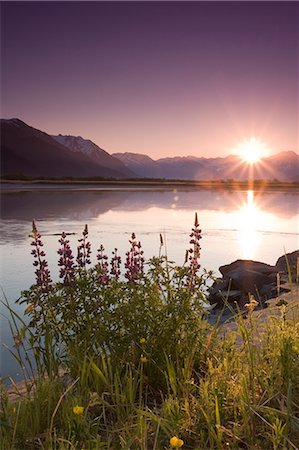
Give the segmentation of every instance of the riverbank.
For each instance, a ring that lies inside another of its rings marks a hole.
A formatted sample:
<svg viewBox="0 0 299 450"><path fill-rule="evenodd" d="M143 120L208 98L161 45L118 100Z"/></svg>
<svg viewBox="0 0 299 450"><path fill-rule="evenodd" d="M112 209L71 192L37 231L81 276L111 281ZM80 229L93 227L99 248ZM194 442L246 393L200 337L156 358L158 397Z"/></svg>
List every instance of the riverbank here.
<svg viewBox="0 0 299 450"><path fill-rule="evenodd" d="M299 323L299 285L286 283L284 286L291 291L280 293L277 297L267 300L264 309L258 309L254 308L249 318L247 314L244 318L244 323L247 327L251 326L252 320L258 325L258 332L255 336L255 341L257 344L261 341L266 328L270 325L272 320L280 320L284 314L285 320L293 320ZM236 345L240 345L242 341L239 331L239 326L238 321L239 317L231 315L223 320L221 312L219 309L213 321L220 330L221 335L225 336L229 333L233 333ZM10 377L10 385L5 387L10 402L15 403L20 400L30 397L35 384L35 380L20 381L15 383ZM60 375L63 377L68 372L61 370ZM219 323L216 322L218 317Z"/></svg>
<svg viewBox="0 0 299 450"><path fill-rule="evenodd" d="M52 282L41 237L34 222L31 233L36 284L23 294L21 301L25 304L30 326L22 326L13 331L16 356L20 356L23 348L25 357L20 363L30 362L28 349L34 349L36 368L33 384L15 385L9 394L2 384L0 421L3 425L0 430L0 440L6 450L19 448L56 450L103 449L166 450L175 437L188 449L219 450L223 448L259 450L278 449L280 444L285 448L298 448L299 405L295 402L299 394L299 344L297 271L291 284L296 251L289 255L291 265L279 257L275 267L253 261L236 261L220 268L222 274L239 283L241 266L255 276L255 283L261 281L257 271L252 271L252 264L275 276L286 273L285 265L290 267L289 286L278 283L276 301L265 314L265 302L261 303L262 310L257 312L258 302L250 295L247 302L228 323L208 324L203 306L212 274L199 269L201 231L196 213L184 266L180 267L160 255L149 260L145 271L142 247L133 232L126 257L124 278L121 278L120 260L115 250L110 263L103 246L98 250L96 266L91 266L87 224L80 239L76 267L66 233L61 234L59 253L60 283Z"/></svg>
<svg viewBox="0 0 299 450"><path fill-rule="evenodd" d="M50 185L62 185L66 186L71 185L103 185L108 186L112 185L123 186L132 186L151 187L155 186L174 187L194 187L212 189L221 189L221 188L238 190L239 189L295 189L299 189L299 182L292 182L273 180L247 180L243 181L233 180L176 180L154 179L135 179L109 180L93 178L86 179L64 178L65 179L55 178L18 179L1 178L0 185L8 184L13 185L19 184L30 185Z"/></svg>
<svg viewBox="0 0 299 450"><path fill-rule="evenodd" d="M154 362L148 353L141 355L142 362L134 368L127 365L125 361L117 363L101 358L91 361L82 359L59 374L59 378L39 377L32 383L18 383L7 393L2 390L0 418L3 426L0 435L4 450L23 448L37 449L36 443L40 441L41 448L63 450L126 448L139 449L168 449L171 438L176 435L185 442L183 448L212 450L225 448L256 450L273 450L282 441L284 448L297 450L299 444L297 423L299 418L299 410L296 400L299 390L298 369L299 351L298 347L299 293L298 286L292 286L292 291L270 301L268 308L258 311L251 311L247 318L239 316L229 323L216 328L211 327L201 350L201 372L196 371L194 366L196 355L192 354L187 360L174 362L160 375L168 381L165 390L160 387L156 394L149 380L151 366ZM140 339L139 346L145 353L148 342ZM282 429L280 434L273 433L278 420ZM119 447L119 438L126 447ZM252 426L257 431L252 435Z"/></svg>

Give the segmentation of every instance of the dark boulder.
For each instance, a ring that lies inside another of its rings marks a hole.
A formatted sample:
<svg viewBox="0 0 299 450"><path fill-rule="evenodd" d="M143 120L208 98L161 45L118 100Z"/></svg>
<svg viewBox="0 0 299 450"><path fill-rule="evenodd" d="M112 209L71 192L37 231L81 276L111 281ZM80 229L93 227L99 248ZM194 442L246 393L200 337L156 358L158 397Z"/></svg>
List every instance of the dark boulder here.
<svg viewBox="0 0 299 450"><path fill-rule="evenodd" d="M265 285L271 283L271 280L269 280L268 274L244 268L239 268L226 274L226 278L230 279L231 289L236 289L246 293L256 294L259 289Z"/></svg>
<svg viewBox="0 0 299 450"><path fill-rule="evenodd" d="M290 253L288 253L279 257L275 264L277 268L280 272L284 272L287 276L288 274L288 266L289 266L292 276L293 280L295 280L297 276L297 267L299 256L299 250Z"/></svg>
<svg viewBox="0 0 299 450"><path fill-rule="evenodd" d="M218 320L219 311L221 311L222 317L221 321L229 319L232 315L232 310L239 311L245 309L244 305L249 302L249 294L253 295L258 303L258 308L265 307L265 301L276 296L280 293L289 291L288 285L283 286L287 279L287 274L288 270L287 266L286 257L291 268L292 276L296 281L297 273L297 263L299 255L299 250L282 256L278 259L275 266L260 262L251 260L237 260L230 264L222 266L219 269L223 278L216 280L209 290L209 301L211 305L216 304L216 306L211 314L211 324ZM277 274L280 273L280 279L279 292L277 286Z"/></svg>
<svg viewBox="0 0 299 450"><path fill-rule="evenodd" d="M236 301L239 305L244 295L242 291L238 290L226 290L222 291L220 290L212 294L210 294L209 301L213 304L217 303L217 306L223 306L224 303L228 303L230 304Z"/></svg>
<svg viewBox="0 0 299 450"><path fill-rule="evenodd" d="M229 287L229 280L223 279L214 282L209 291L210 295L211 296L212 296L220 292L227 290Z"/></svg>
<svg viewBox="0 0 299 450"><path fill-rule="evenodd" d="M223 277L215 282L210 289L209 300L211 304L215 303L219 306L224 304L226 302L230 303L237 302L241 306L248 301L249 294L253 295L258 301L271 298L276 287L276 279L278 271L278 268L265 263L251 260L241 260L239 259L230 264L222 266L219 269Z"/></svg>
<svg viewBox="0 0 299 450"><path fill-rule="evenodd" d="M250 260L241 260L239 259L228 265L221 266L219 269L220 273L225 277L228 273L237 270L249 270L264 273L276 273L278 272L278 268L276 266L272 266L268 264L256 261Z"/></svg>

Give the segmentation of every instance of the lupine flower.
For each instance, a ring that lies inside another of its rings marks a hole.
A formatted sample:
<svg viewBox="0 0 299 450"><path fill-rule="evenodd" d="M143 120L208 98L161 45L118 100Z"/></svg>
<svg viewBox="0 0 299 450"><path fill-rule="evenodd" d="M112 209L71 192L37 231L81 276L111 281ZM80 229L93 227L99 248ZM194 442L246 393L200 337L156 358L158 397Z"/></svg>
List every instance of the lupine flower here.
<svg viewBox="0 0 299 450"><path fill-rule="evenodd" d="M159 254L159 258L161 257L161 253L163 245L164 245L163 238L162 234L160 232L160 241Z"/></svg>
<svg viewBox="0 0 299 450"><path fill-rule="evenodd" d="M160 234L160 246L162 247L164 243L163 241L163 237L161 233Z"/></svg>
<svg viewBox="0 0 299 450"><path fill-rule="evenodd" d="M136 283L139 278L144 274L144 260L143 256L144 252L141 249L141 245L140 240L137 244L135 233L132 233L130 242L131 246L130 250L126 254L126 258L125 267L127 270L124 276L130 281Z"/></svg>
<svg viewBox="0 0 299 450"><path fill-rule="evenodd" d="M91 263L90 257L91 255L91 245L89 241L87 240L88 236L88 228L87 224L86 224L82 234L83 234L83 238L82 238L78 240L79 244L77 248L77 256L76 260L79 267L84 268L86 271L86 266Z"/></svg>
<svg viewBox="0 0 299 450"><path fill-rule="evenodd" d="M108 284L110 280L108 266L108 257L104 252L105 250L103 245L101 244L100 248L97 251L97 257L98 263L96 269L97 267L97 277L98 283L102 285L106 285Z"/></svg>
<svg viewBox="0 0 299 450"><path fill-rule="evenodd" d="M201 248L199 242L202 237L201 234L201 230L199 227L199 225L197 213L195 213L195 217L194 226L190 235L190 240L189 242L191 246L186 252L186 256L185 259L186 263L189 263L188 268L187 281L187 285L192 288L194 288L196 283L196 276L200 267L201 267L199 263L200 253Z"/></svg>
<svg viewBox="0 0 299 450"><path fill-rule="evenodd" d="M176 448L180 448L184 445L184 441L176 436L173 436L170 440L169 442L171 446L171 447Z"/></svg>
<svg viewBox="0 0 299 450"><path fill-rule="evenodd" d="M61 243L61 247L57 252L60 256L58 263L59 267L60 265L60 270L59 277L62 278L65 285L73 285L75 280L75 272L73 259L74 259L69 243L69 240L66 239L66 234L67 233L63 232L59 241L60 245Z"/></svg>
<svg viewBox="0 0 299 450"><path fill-rule="evenodd" d="M114 276L116 280L118 280L120 276L121 272L120 268L121 262L121 258L117 253L117 248L115 248L113 252L112 250L112 256L110 264L111 266L110 274Z"/></svg>
<svg viewBox="0 0 299 450"><path fill-rule="evenodd" d="M73 407L73 413L76 415L82 415L84 412L84 407L82 406L77 405Z"/></svg>
<svg viewBox="0 0 299 450"><path fill-rule="evenodd" d="M33 219L32 226L32 236L33 240L30 245L35 248L30 252L34 257L33 265L38 268L35 270L36 280L36 285L40 288L42 292L48 292L51 288L51 284L52 282L49 269L48 268L48 263L45 258L45 253L42 249L44 244L41 240L41 236L37 229L37 228Z"/></svg>

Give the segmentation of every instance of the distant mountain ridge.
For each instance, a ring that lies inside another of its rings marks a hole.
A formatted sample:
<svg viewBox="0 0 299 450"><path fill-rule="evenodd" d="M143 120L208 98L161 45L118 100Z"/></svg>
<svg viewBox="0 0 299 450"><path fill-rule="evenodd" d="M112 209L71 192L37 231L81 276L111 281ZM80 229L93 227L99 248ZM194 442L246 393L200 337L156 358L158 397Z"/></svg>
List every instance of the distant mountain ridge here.
<svg viewBox="0 0 299 450"><path fill-rule="evenodd" d="M277 154L267 157L262 158L258 164L250 165L243 161L236 155L231 155L224 157L209 158L189 156L185 157L171 157L154 160L150 158L146 155L126 152L124 153L113 153L112 155L120 160L125 165L141 177L175 179L208 180L221 180L226 179L245 180L253 178L258 179L288 181L299 181L299 155L292 151L284 151Z"/></svg>
<svg viewBox="0 0 299 450"><path fill-rule="evenodd" d="M125 173L127 177L134 177L136 174L129 169L118 159L112 156L106 151L99 147L94 143L90 140L84 139L80 136L77 137L69 135L61 135L56 136L52 135L51 137L56 140L59 144L63 145L73 152L79 154L83 154L91 161L96 165L98 164L102 166L107 168L108 170L112 168L120 173Z"/></svg>
<svg viewBox="0 0 299 450"><path fill-rule="evenodd" d="M127 178L135 175L120 161L113 157L90 141L86 141L80 137L64 136L51 136L44 132L30 126L18 119L1 119L1 175L15 177L21 176L34 177L92 177L115 178Z"/></svg>
<svg viewBox="0 0 299 450"><path fill-rule="evenodd" d="M32 127L18 119L1 119L1 176L17 177L62 177L93 178L97 177L121 179L126 178L150 178L190 180L222 180L233 179L237 180L258 179L289 181L299 181L299 155L292 151L282 152L263 159L257 164L251 166L241 160L239 156L231 155L224 157L205 158L192 156L180 157L170 157L154 160L147 155L127 152L110 154L91 141L80 136L63 135L53 136Z"/></svg>

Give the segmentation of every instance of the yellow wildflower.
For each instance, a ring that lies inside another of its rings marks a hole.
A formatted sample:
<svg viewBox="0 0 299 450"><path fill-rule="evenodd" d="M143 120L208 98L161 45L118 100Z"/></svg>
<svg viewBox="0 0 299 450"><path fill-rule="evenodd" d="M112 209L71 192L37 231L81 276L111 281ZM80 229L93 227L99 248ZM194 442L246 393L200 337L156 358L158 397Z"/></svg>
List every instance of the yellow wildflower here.
<svg viewBox="0 0 299 450"><path fill-rule="evenodd" d="M180 448L184 445L184 441L176 436L174 436L170 439L169 443L170 442L171 447L176 448Z"/></svg>
<svg viewBox="0 0 299 450"><path fill-rule="evenodd" d="M84 407L82 406L77 405L73 407L73 413L76 415L82 415L84 412Z"/></svg>
<svg viewBox="0 0 299 450"><path fill-rule="evenodd" d="M248 310L249 313L253 311L258 305L258 303L252 295L250 295L249 298L249 303L247 303L243 306Z"/></svg>
<svg viewBox="0 0 299 450"><path fill-rule="evenodd" d="M145 344L146 340L145 338L141 338L139 341L139 343L142 344L140 345Z"/></svg>
<svg viewBox="0 0 299 450"><path fill-rule="evenodd" d="M148 362L148 360L146 356L141 356L140 359L141 362L144 363Z"/></svg>

